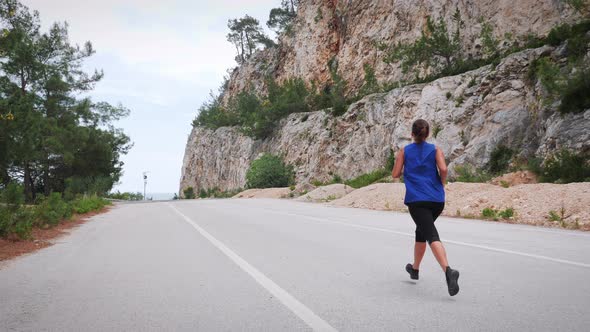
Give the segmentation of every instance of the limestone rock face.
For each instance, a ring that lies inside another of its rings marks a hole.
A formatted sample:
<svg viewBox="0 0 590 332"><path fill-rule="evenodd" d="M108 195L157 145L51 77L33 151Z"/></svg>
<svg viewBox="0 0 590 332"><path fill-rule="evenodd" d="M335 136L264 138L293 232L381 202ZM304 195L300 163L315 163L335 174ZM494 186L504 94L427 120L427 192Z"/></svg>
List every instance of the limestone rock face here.
<svg viewBox="0 0 590 332"><path fill-rule="evenodd" d="M399 42L410 42L418 38L426 26L427 17L444 19L450 31L454 31L457 25L452 16L458 9L464 24L461 30L463 54L467 57L480 57L482 45L480 36L483 22L489 23L493 28L494 37L501 41L499 48L503 49L530 36L545 36L557 23L572 22L580 17L562 0L522 0L517 2L509 0L354 0L341 1L334 0L301 0L292 33L282 36L278 46L255 54L250 60L232 72L225 99L235 95L244 89L265 90L264 79L269 75L280 81L289 78L298 77L311 84L314 80L319 87L331 79L327 63L333 59L338 63L340 73L347 82L350 94L354 94L362 86L364 78L363 64L370 64L375 70L378 81L382 83L393 82L405 77L398 66L386 64L382 61L384 53L376 48L376 41L391 44Z"/></svg>
<svg viewBox="0 0 590 332"><path fill-rule="evenodd" d="M410 128L413 120L420 118L426 119L431 125L430 141L442 149L449 163L452 174L453 166L466 163L479 167L485 167L494 148L501 144L511 148L523 157L541 156L564 147L586 152L590 151L590 110L576 114L560 115L555 107L542 102L543 90L539 85L533 86L526 79L529 63L543 55L556 55L552 47L543 47L516 53L506 58L495 68L491 65L456 76L442 78L427 84L411 85L385 93L370 95L351 105L344 115L336 118L322 111L292 114L281 122L272 136L262 141L255 141L239 133L238 128L220 128L214 131L196 127L190 135L185 152L180 189L192 186L197 190L204 188L234 189L245 186L245 174L251 161L264 152L283 155L286 162L295 166L297 182L304 183L313 180L328 181L335 173L346 179L384 167L391 150L395 151L410 143Z"/></svg>

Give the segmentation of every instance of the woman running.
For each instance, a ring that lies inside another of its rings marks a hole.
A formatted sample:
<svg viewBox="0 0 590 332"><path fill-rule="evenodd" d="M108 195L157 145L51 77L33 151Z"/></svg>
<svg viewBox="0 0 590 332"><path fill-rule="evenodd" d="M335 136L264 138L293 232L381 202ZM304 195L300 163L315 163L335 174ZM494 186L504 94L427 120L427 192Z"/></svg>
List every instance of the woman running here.
<svg viewBox="0 0 590 332"><path fill-rule="evenodd" d="M397 153L395 165L392 172L393 178L399 178L403 174L406 191L404 203L408 206L410 214L416 225L414 255L414 263L406 265L406 270L410 275L411 279L418 280L420 264L426 251L426 242L428 242L433 253L445 274L449 294L454 297L459 291L458 281L459 271L451 269L448 264L445 248L441 242L434 222L443 211L445 200L445 192L444 187L447 175L447 168L443 152L433 144L427 143L426 139L429 134L429 125L425 120L419 119L412 124L412 136L414 143L407 145Z"/></svg>

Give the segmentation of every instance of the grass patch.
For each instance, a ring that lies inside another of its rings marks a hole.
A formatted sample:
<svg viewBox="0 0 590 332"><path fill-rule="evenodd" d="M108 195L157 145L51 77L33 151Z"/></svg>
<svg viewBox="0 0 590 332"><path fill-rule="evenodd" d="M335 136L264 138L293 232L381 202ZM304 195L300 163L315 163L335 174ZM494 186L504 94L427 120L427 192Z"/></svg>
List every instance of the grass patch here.
<svg viewBox="0 0 590 332"><path fill-rule="evenodd" d="M243 191L243 189L241 188L230 190L223 190L223 191L216 187L215 188L205 189L201 189L199 192L199 198L231 198Z"/></svg>
<svg viewBox="0 0 590 332"><path fill-rule="evenodd" d="M468 164L463 165L459 165L454 168L456 176L453 180L456 182L477 183L484 183L491 180L492 176L486 171L482 169L475 168L475 167Z"/></svg>
<svg viewBox="0 0 590 332"><path fill-rule="evenodd" d="M389 171L385 169L381 169L368 173L364 174L352 179L345 181L345 184L356 189L364 187L375 183L383 178L388 175Z"/></svg>
<svg viewBox="0 0 590 332"><path fill-rule="evenodd" d="M515 212L513 208L507 208L504 210L497 210L490 208L484 208L481 213L481 217L485 219L490 219L496 221L498 221L500 217L501 218L505 220L507 220L513 218L515 214Z"/></svg>

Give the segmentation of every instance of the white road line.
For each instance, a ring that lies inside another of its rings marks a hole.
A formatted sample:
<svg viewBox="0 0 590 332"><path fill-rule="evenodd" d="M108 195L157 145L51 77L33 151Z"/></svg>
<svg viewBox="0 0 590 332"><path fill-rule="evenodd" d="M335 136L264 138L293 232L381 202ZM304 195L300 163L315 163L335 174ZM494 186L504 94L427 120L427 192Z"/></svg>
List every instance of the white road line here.
<svg viewBox="0 0 590 332"><path fill-rule="evenodd" d="M315 331L337 331L334 328L286 291L230 249L202 228L195 222L181 212L169 203L165 203L172 209L212 244L249 275L259 284L281 302L297 316L301 319L310 327Z"/></svg>
<svg viewBox="0 0 590 332"><path fill-rule="evenodd" d="M516 255L544 260L582 267L586 268L590 268L590 264L556 258L540 255L533 254L510 250L492 247L445 239L443 243L447 243L470 247L492 251ZM273 213L298 217L301 217L321 222L344 225L350 227L367 230L384 232L389 233L406 236L414 237L415 234L411 233L395 231L382 228L360 225L320 218L303 215L289 213L273 212Z"/></svg>
<svg viewBox="0 0 590 332"><path fill-rule="evenodd" d="M538 226L503 223L497 222L499 223L488 223L487 226L506 226L511 228L511 230L518 230L528 232L536 232L570 236L590 238L590 233L587 233L579 231L571 231L560 229L545 228ZM410 215L407 212L395 211L369 210L371 209L345 207L347 208L322 205L324 207L335 209L345 209L365 211L367 213L373 213L379 215L395 213L394 214ZM438 220L444 219L446 223L458 224L473 223L479 223L483 221L476 219L469 219L460 217L446 216L441 216ZM365 215L359 214L349 214L349 217L365 217ZM238 204L242 200L249 200L247 199L234 199L232 203ZM301 205L306 204L310 205L313 203L301 202L289 202ZM272 210L275 211L279 210Z"/></svg>

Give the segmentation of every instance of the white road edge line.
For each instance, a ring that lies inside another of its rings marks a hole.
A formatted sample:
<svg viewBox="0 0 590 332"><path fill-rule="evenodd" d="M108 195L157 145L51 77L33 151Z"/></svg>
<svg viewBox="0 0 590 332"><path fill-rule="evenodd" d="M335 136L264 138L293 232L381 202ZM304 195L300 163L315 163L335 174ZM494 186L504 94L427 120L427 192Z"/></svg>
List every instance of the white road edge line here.
<svg viewBox="0 0 590 332"><path fill-rule="evenodd" d="M250 275L253 279L270 293L315 331L338 331L313 312L307 307L261 272L251 265L237 254L202 228L195 222L180 211L170 203L166 203L169 207L185 220L189 224L194 227L197 231L245 272Z"/></svg>
<svg viewBox="0 0 590 332"><path fill-rule="evenodd" d="M590 264L572 261L556 258L546 256L527 253L492 247L474 244L451 240L444 240L444 243L448 243L458 245L476 248L492 251L516 255L544 260L582 267L586 268L590 268ZM350 227L368 230L384 232L413 237L415 234L410 233L395 231L387 229L360 225L337 221L320 218L297 214L274 212L274 213L305 218L321 222L338 224Z"/></svg>

